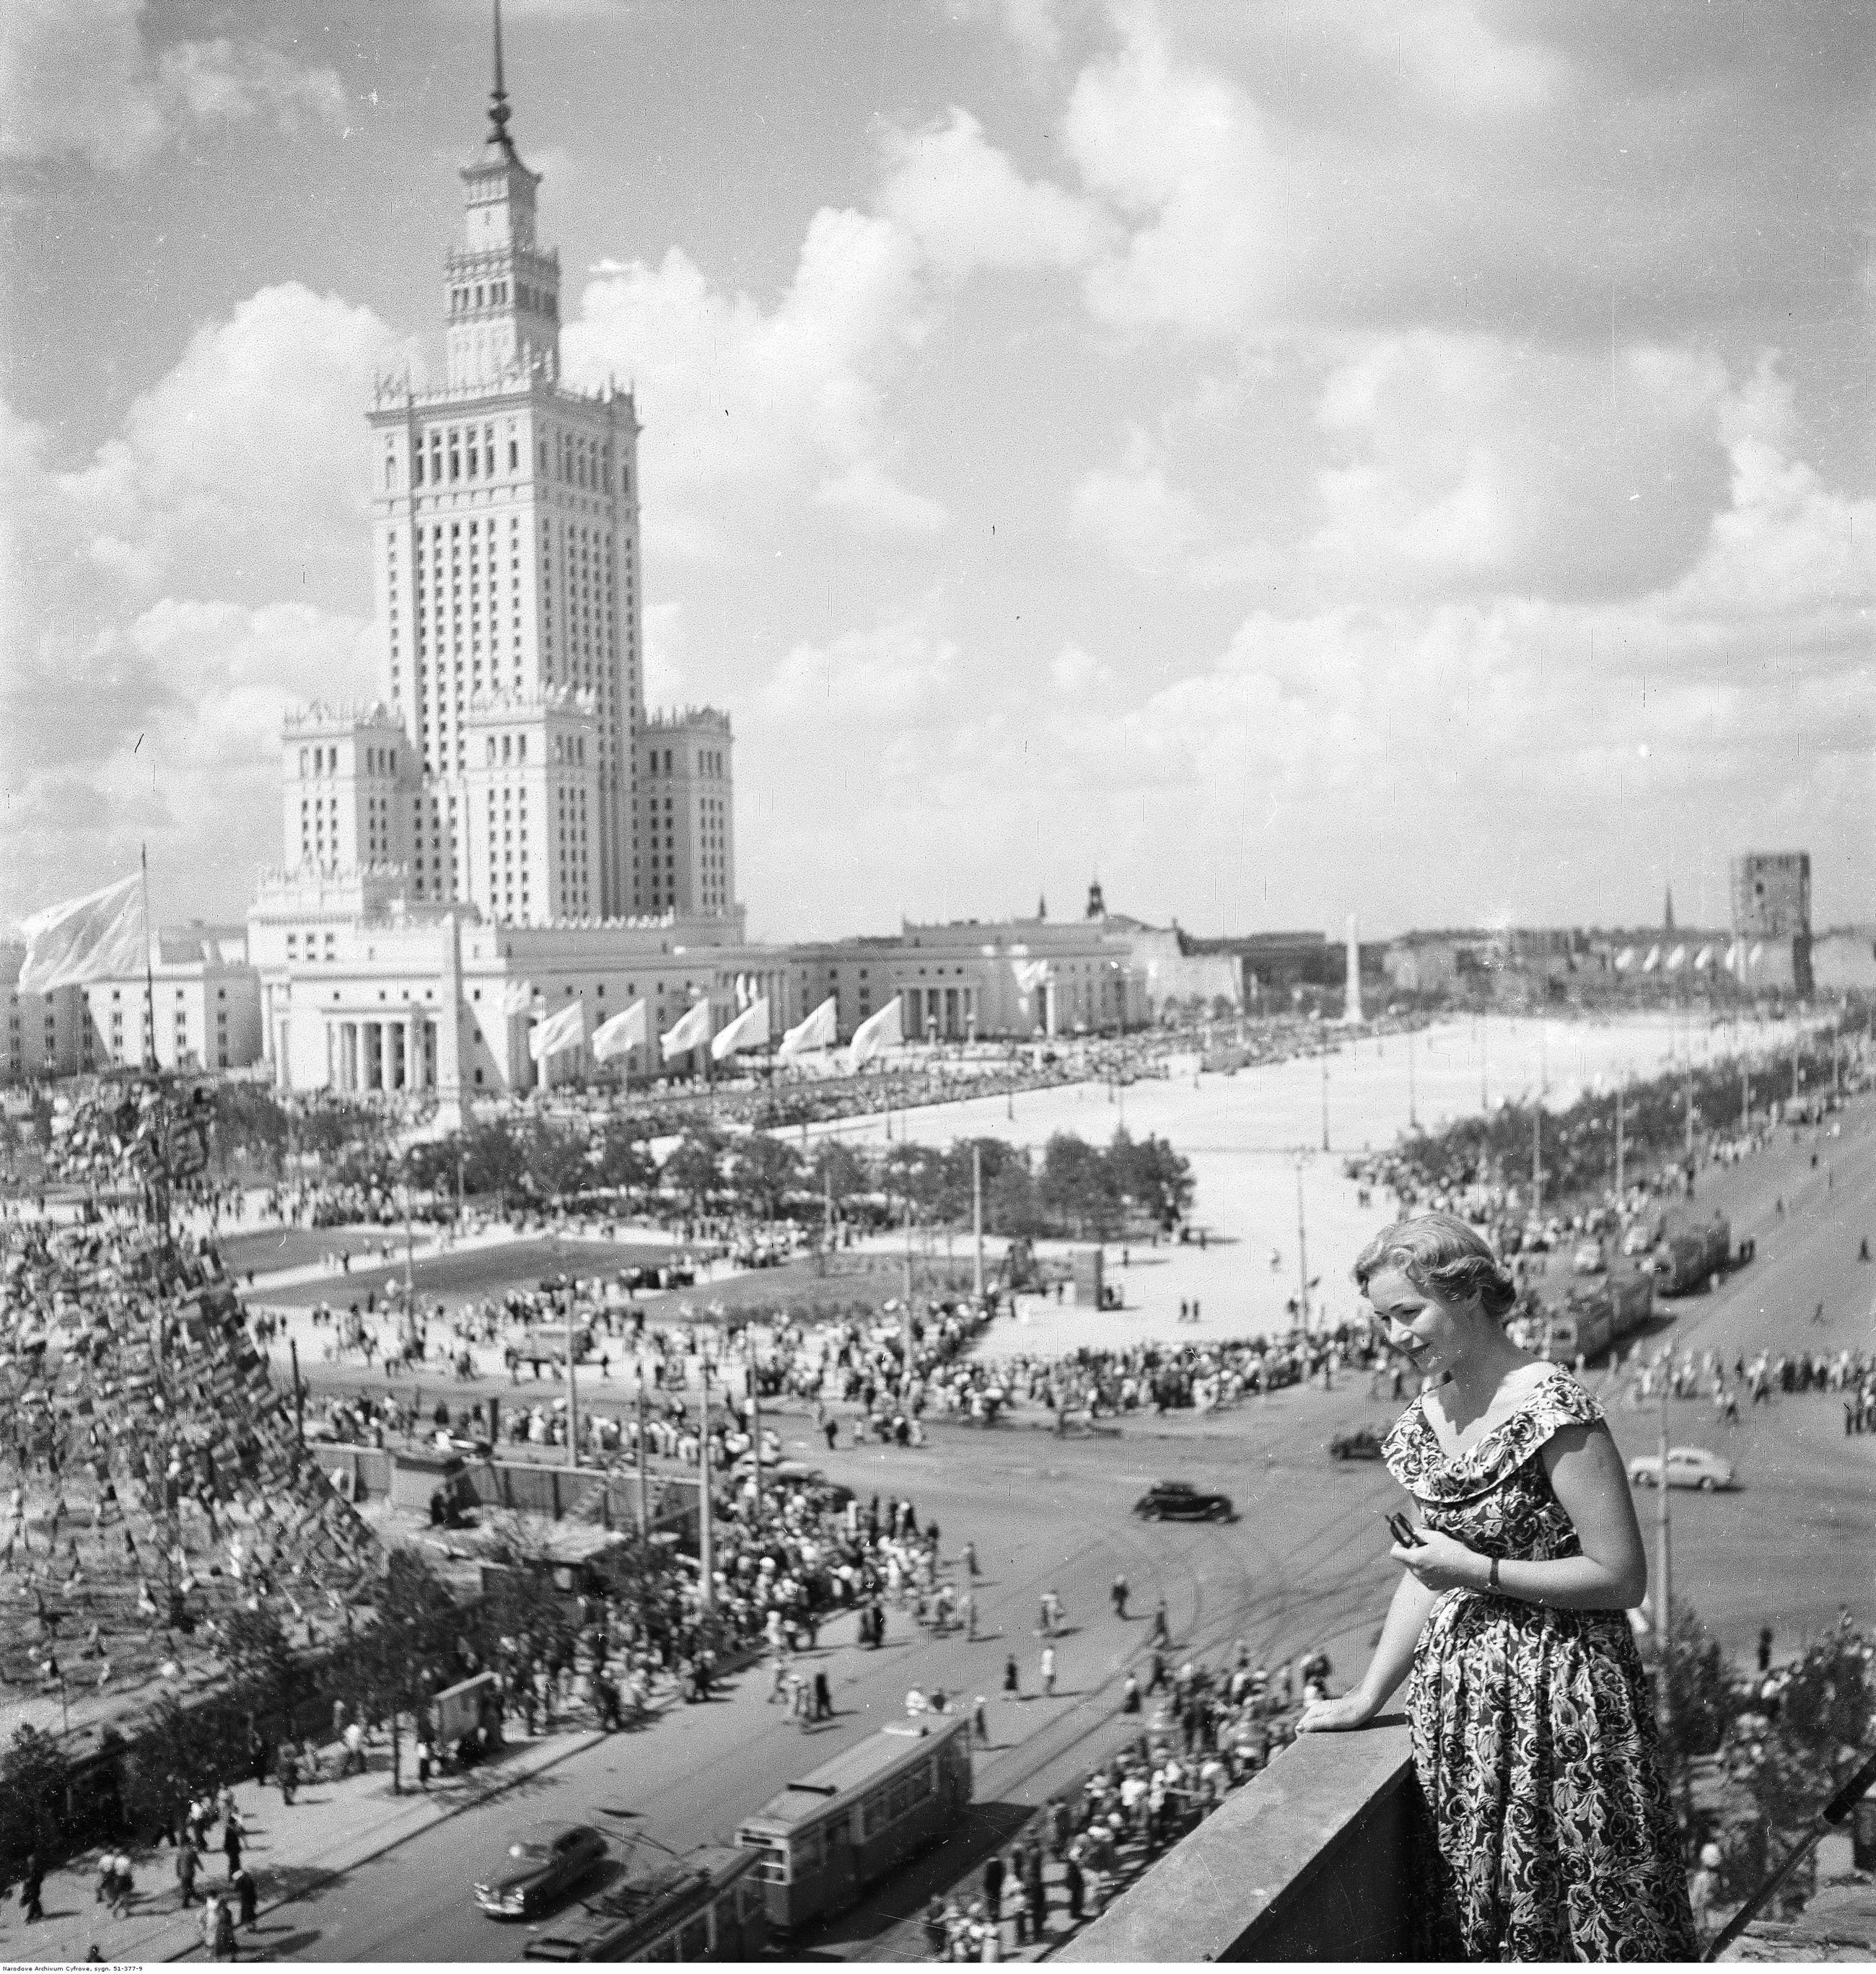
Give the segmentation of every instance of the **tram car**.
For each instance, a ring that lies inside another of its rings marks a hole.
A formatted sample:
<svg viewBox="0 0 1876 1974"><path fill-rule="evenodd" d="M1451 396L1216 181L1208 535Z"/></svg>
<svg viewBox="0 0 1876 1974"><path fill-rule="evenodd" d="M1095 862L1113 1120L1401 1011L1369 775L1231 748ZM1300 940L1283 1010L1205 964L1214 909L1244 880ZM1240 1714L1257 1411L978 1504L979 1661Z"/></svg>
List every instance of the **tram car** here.
<svg viewBox="0 0 1876 1974"><path fill-rule="evenodd" d="M973 1792L968 1714L930 1717L884 1728L786 1787L737 1829L736 1844L757 1853L769 1928L782 1936L850 1906L864 1890L955 1828Z"/></svg>
<svg viewBox="0 0 1876 1974"><path fill-rule="evenodd" d="M746 1961L756 1958L766 1943L768 1930L757 1855L746 1848L707 1844L679 1858L661 1858L629 1873L596 1897L545 1925L528 1940L523 1957L559 1961Z"/></svg>

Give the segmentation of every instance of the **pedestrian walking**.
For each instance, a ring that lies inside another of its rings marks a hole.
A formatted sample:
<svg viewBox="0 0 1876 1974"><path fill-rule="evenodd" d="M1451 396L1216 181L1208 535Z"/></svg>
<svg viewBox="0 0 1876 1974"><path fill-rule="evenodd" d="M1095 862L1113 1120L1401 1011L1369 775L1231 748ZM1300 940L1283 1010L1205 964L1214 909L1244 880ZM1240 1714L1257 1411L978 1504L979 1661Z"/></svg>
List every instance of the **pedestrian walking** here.
<svg viewBox="0 0 1876 1974"><path fill-rule="evenodd" d="M235 1878L235 1889L238 1905L238 1923L243 1930L254 1931L257 1925L257 1884L251 1871L244 1866Z"/></svg>
<svg viewBox="0 0 1876 1974"><path fill-rule="evenodd" d="M44 1871L39 1855L36 1850L28 1854L25 1867L19 1902L23 1911L25 1923L31 1923L44 1919L41 1900Z"/></svg>
<svg viewBox="0 0 1876 1974"><path fill-rule="evenodd" d="M1040 1671L1042 1688L1045 1697L1053 1697L1056 1674L1055 1654L1052 1646L1045 1646L1041 1654Z"/></svg>
<svg viewBox="0 0 1876 1974"><path fill-rule="evenodd" d="M987 1747L990 1743L988 1722L987 1703L986 1696L976 1696L973 1707L973 1721L976 1736L979 1745Z"/></svg>
<svg viewBox="0 0 1876 1974"><path fill-rule="evenodd" d="M1167 1608L1164 1595L1160 1595L1156 1604L1150 1641L1156 1647L1169 1645L1171 1642Z"/></svg>
<svg viewBox="0 0 1876 1974"><path fill-rule="evenodd" d="M195 1896L195 1881L198 1858L192 1836L185 1831L175 1859L174 1867L180 1891L179 1910L185 1909L194 1902Z"/></svg>
<svg viewBox="0 0 1876 1974"><path fill-rule="evenodd" d="M241 1867L241 1839L238 1822L231 1815L226 1822L222 1846L226 1860L228 1879L231 1883Z"/></svg>
<svg viewBox="0 0 1876 1974"><path fill-rule="evenodd" d="M1007 1655L1003 1681L1003 1691L1007 1696L1020 1697L1020 1676L1017 1661L1013 1653Z"/></svg>
<svg viewBox="0 0 1876 1974"><path fill-rule="evenodd" d="M978 1557L973 1541L967 1540L963 1547L961 1553L969 1577L975 1580L980 1574Z"/></svg>
<svg viewBox="0 0 1876 1974"><path fill-rule="evenodd" d="M1084 1881L1079 1860L1074 1849L1071 1848L1064 1863L1063 1881L1068 1910L1068 1917L1071 1925L1078 1925L1082 1920L1084 1893Z"/></svg>
<svg viewBox="0 0 1876 1974"><path fill-rule="evenodd" d="M1127 1606L1130 1592L1127 1580L1123 1574L1117 1575L1109 1593L1117 1618L1124 1622L1127 1616Z"/></svg>

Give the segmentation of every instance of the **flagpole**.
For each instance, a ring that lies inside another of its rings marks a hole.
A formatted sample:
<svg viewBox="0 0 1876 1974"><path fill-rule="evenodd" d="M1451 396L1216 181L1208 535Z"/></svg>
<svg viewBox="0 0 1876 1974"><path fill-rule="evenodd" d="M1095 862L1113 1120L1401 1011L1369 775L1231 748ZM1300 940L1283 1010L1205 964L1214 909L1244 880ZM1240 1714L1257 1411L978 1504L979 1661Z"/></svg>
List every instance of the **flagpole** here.
<svg viewBox="0 0 1876 1974"><path fill-rule="evenodd" d="M153 957L150 949L150 922L146 844L139 844L143 902L146 919L144 943L146 962L147 1040L145 1056L146 1067L153 1071L157 1069Z"/></svg>

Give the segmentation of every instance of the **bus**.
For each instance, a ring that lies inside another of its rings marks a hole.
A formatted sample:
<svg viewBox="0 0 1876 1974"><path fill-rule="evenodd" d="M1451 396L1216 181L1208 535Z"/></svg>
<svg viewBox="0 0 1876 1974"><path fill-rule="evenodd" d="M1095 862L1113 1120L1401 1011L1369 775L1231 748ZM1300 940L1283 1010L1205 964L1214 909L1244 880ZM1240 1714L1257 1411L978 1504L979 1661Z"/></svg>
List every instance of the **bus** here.
<svg viewBox="0 0 1876 1974"><path fill-rule="evenodd" d="M746 1848L707 1844L680 1858L662 1858L630 1873L597 1898L582 1902L582 1910L549 1923L528 1940L523 1957L555 1960L667 1961L750 1960L766 1946L768 1930L757 1855Z"/></svg>
<svg viewBox="0 0 1876 1974"><path fill-rule="evenodd" d="M865 1888L955 1827L972 1792L969 1715L927 1717L884 1728L784 1789L737 1830L736 1844L758 1853L770 1928L784 1936L813 1920L838 1913Z"/></svg>

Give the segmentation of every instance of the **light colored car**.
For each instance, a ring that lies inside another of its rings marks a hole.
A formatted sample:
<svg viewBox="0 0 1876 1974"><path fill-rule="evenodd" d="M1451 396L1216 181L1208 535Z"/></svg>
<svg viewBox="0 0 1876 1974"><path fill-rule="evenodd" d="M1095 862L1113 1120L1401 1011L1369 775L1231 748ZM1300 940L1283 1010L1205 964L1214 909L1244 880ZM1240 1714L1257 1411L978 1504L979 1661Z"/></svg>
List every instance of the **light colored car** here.
<svg viewBox="0 0 1876 1974"><path fill-rule="evenodd" d="M1601 1241L1592 1239L1580 1242L1573 1252L1572 1261L1573 1272L1579 1275L1602 1273L1605 1266L1605 1258Z"/></svg>
<svg viewBox="0 0 1876 1974"><path fill-rule="evenodd" d="M1737 1488L1738 1484L1732 1463L1704 1448L1684 1446L1669 1448L1667 1459L1667 1480L1669 1487L1691 1487L1708 1492ZM1658 1455L1645 1455L1632 1459L1628 1465L1629 1479L1634 1487L1657 1487L1660 1485L1661 1463Z"/></svg>

